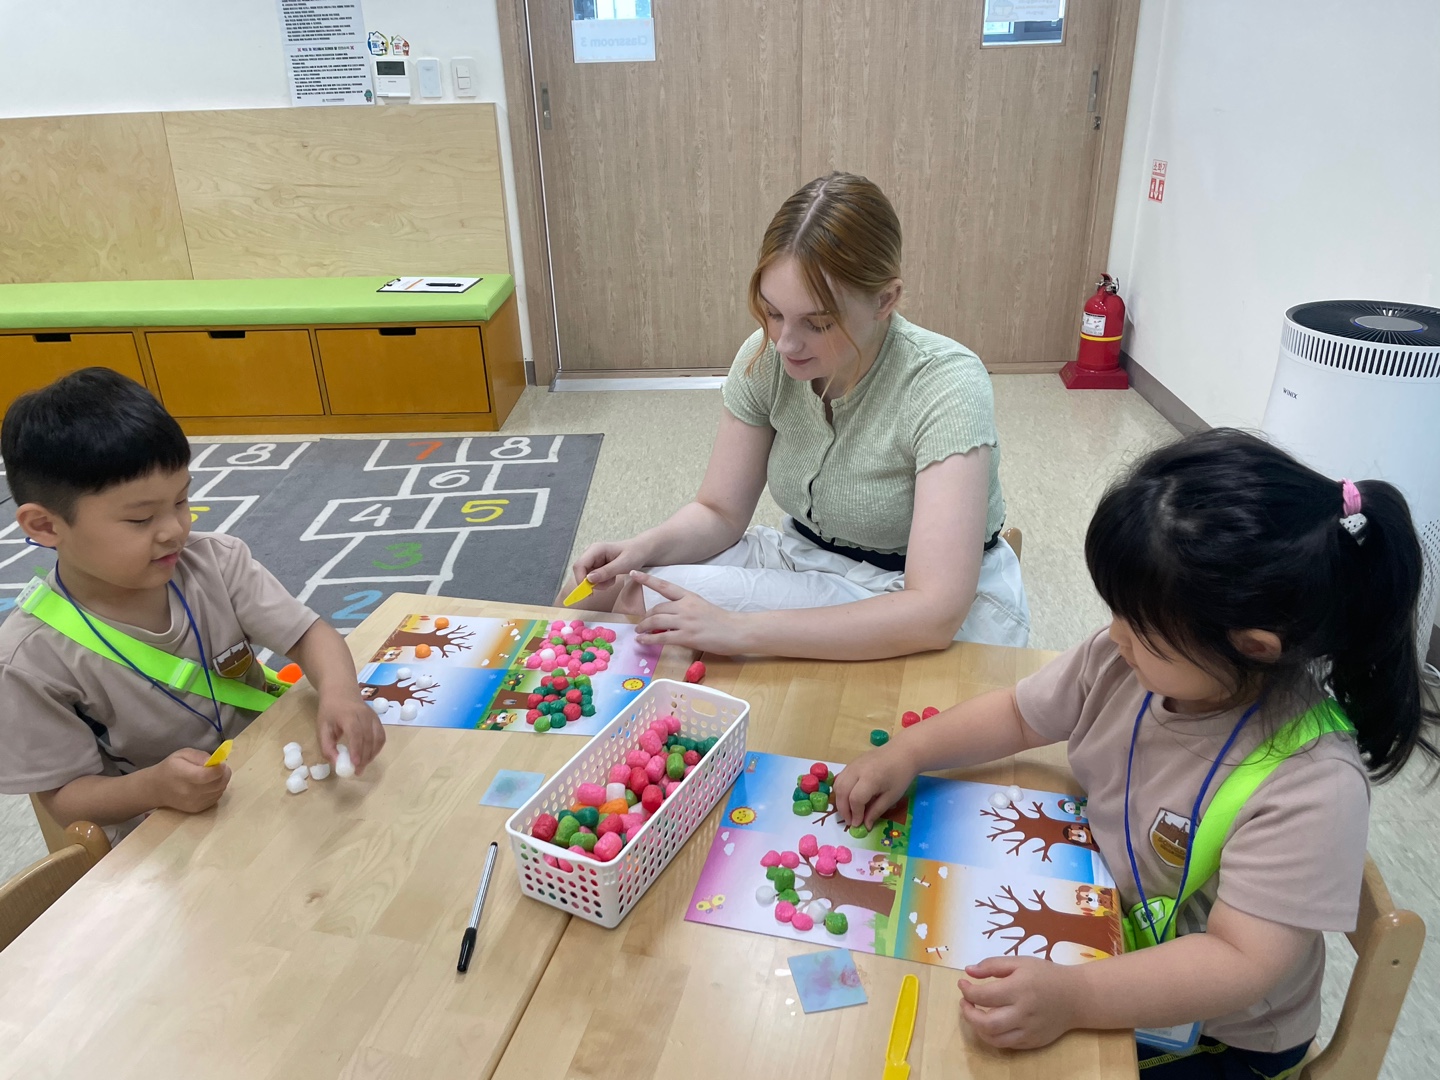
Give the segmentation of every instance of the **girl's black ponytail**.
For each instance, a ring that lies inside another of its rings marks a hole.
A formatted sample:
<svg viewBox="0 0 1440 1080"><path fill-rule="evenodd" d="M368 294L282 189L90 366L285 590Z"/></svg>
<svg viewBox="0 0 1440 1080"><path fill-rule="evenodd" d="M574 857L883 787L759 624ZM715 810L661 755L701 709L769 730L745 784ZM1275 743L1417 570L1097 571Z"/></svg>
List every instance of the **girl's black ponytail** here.
<svg viewBox="0 0 1440 1080"><path fill-rule="evenodd" d="M1393 777L1417 748L1433 759L1440 759L1440 751L1425 730L1440 721L1432 694L1428 701L1422 682L1417 633L1417 607L1423 576L1423 555L1408 507L1398 490L1384 481L1358 482L1365 524L1355 536L1337 527L1336 576L1348 624L1331 656L1329 679L1332 692L1357 729L1359 746L1377 781Z"/></svg>
<svg viewBox="0 0 1440 1080"><path fill-rule="evenodd" d="M1086 559L1093 581L1111 610L1135 628L1234 684L1238 695L1260 687L1329 690L1356 726L1358 746L1372 774L1381 781L1397 774L1415 750L1440 761L1432 726L1440 722L1435 697L1422 686L1416 622L1424 568L1420 545L1405 498L1391 484L1372 480L1357 484L1363 525L1348 515L1341 484L1309 468L1263 439L1235 429L1216 429L1185 438L1151 453L1104 495L1086 533ZM1231 639L1234 632L1254 628L1276 633L1284 651L1273 664L1245 656Z"/></svg>

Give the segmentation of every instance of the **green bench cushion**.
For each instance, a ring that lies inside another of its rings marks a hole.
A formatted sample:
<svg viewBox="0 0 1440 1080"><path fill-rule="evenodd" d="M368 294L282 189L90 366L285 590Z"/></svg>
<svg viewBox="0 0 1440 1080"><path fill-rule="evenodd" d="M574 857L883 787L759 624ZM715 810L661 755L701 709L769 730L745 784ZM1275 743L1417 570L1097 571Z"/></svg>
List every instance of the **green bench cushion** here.
<svg viewBox="0 0 1440 1080"><path fill-rule="evenodd" d="M78 329L94 327L203 326L227 325L467 322L489 320L514 291L514 279L508 274L487 275L463 294L378 293L389 277L216 280L121 281L14 284L0 285L0 329Z"/></svg>

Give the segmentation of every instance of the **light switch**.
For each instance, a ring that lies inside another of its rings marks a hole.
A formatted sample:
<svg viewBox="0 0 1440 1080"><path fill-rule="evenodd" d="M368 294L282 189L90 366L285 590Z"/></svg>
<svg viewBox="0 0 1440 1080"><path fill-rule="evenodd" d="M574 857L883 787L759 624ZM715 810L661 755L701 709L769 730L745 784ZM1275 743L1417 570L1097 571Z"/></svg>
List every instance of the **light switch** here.
<svg viewBox="0 0 1440 1080"><path fill-rule="evenodd" d="M478 94L478 68L473 58L465 57L452 58L452 77L456 98L475 98Z"/></svg>

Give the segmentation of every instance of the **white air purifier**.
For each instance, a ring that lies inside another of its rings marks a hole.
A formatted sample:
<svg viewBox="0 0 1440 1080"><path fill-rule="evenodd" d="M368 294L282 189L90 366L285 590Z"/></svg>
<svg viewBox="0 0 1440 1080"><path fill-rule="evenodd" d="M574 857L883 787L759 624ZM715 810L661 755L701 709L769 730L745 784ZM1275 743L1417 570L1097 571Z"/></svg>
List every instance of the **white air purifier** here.
<svg viewBox="0 0 1440 1080"><path fill-rule="evenodd" d="M1422 545L1425 565L1417 631L1422 655L1430 638L1440 592L1440 309L1373 301L1339 300L1303 304L1286 311L1279 361L1262 426L1267 436L1316 470L1334 478L1383 479L1396 486L1407 498Z"/></svg>

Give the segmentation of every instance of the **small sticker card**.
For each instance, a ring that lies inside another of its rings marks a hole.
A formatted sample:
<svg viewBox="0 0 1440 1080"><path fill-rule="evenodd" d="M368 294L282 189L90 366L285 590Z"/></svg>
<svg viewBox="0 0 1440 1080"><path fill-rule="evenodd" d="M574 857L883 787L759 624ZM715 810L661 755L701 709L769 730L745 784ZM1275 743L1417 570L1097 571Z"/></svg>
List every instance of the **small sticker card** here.
<svg viewBox="0 0 1440 1080"><path fill-rule="evenodd" d="M512 808L518 808L537 792L545 780L545 775L541 773L507 770L499 770L479 802L484 805Z"/></svg>
<svg viewBox="0 0 1440 1080"><path fill-rule="evenodd" d="M807 1013L817 1012L864 1004L868 1001L850 950L828 949L823 951L791 957L788 965L797 990L802 1008Z"/></svg>
<svg viewBox="0 0 1440 1080"><path fill-rule="evenodd" d="M391 280L381 286L378 292L443 293L463 293L483 278L477 277L400 277Z"/></svg>

